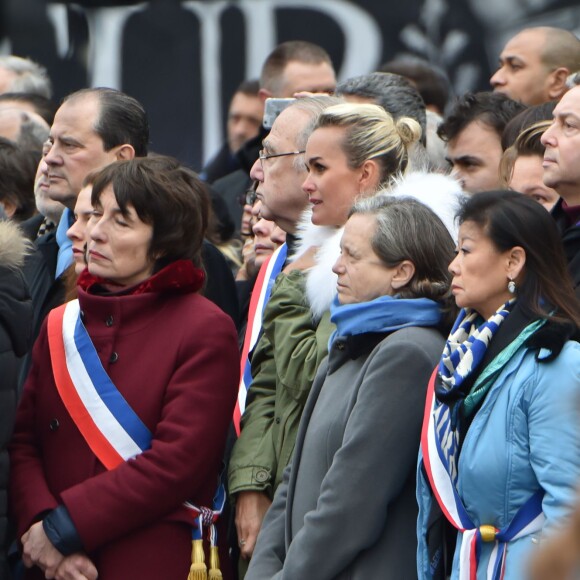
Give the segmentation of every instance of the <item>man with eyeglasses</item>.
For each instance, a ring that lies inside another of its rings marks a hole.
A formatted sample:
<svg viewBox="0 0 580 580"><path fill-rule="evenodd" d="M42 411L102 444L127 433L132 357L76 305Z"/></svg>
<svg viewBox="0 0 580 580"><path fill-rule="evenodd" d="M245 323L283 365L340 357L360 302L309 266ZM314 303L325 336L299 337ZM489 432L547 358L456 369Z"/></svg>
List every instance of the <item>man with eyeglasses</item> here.
<svg viewBox="0 0 580 580"><path fill-rule="evenodd" d="M262 521L292 453L300 417L318 365L325 354L331 326L328 320L313 321L305 295L305 277L302 269L308 262L307 256L298 258L277 277L262 318L262 333L252 354L250 383L240 436L234 447L229 465L229 491L236 504L236 526L243 570L245 562L250 559ZM283 111L275 121L269 135L263 140L262 148L250 174L257 182L256 194L261 203L260 216L275 223L286 232L287 256L293 258L298 226L309 200L301 187L308 174L303 157L310 125L322 110L341 101L334 97L317 97L298 100Z"/></svg>

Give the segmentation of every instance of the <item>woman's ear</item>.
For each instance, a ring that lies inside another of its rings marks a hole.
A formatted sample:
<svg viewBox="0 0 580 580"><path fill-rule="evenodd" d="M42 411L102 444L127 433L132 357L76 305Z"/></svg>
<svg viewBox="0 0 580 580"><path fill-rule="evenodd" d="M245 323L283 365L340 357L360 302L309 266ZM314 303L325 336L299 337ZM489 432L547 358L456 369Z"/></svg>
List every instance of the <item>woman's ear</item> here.
<svg viewBox="0 0 580 580"><path fill-rule="evenodd" d="M415 267L413 263L408 260L404 260L397 265L393 276L391 280L391 285L394 290L399 290L408 284L412 279L415 274Z"/></svg>
<svg viewBox="0 0 580 580"><path fill-rule="evenodd" d="M509 280L514 280L518 278L523 269L525 265L526 259L526 254L524 248L517 246L509 250L508 257L508 272L507 272Z"/></svg>
<svg viewBox="0 0 580 580"><path fill-rule="evenodd" d="M362 194L374 192L380 185L380 169L376 160L369 159L362 163L359 181L359 189Z"/></svg>

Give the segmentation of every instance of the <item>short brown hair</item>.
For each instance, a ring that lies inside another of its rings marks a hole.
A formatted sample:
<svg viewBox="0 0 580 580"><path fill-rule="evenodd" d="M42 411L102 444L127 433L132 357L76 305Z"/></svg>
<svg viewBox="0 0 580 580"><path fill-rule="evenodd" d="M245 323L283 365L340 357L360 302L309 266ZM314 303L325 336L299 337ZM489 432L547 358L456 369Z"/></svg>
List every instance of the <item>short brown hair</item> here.
<svg viewBox="0 0 580 580"><path fill-rule="evenodd" d="M141 221L153 226L153 236L148 252L148 257L156 263L155 271L171 262L181 259L189 259L201 268L201 249L209 218L209 197L203 184L194 172L184 167L174 158L161 156L115 162L102 170L94 178L91 199L93 206L97 204L104 189L111 184L118 205L124 215L132 205Z"/></svg>
<svg viewBox="0 0 580 580"><path fill-rule="evenodd" d="M288 41L277 46L269 55L266 59L263 65L260 78L260 86L274 94L279 91L283 74L285 69L289 62L294 61L310 64L315 64L328 63L332 68L332 62L328 53L321 47L315 44L305 41Z"/></svg>
<svg viewBox="0 0 580 580"><path fill-rule="evenodd" d="M503 187L508 187L512 177L516 159L521 156L535 156L543 158L545 147L541 141L541 137L551 124L550 120L545 120L536 123L523 130L516 139L513 145L509 147L504 152L501 159L499 168L500 180Z"/></svg>

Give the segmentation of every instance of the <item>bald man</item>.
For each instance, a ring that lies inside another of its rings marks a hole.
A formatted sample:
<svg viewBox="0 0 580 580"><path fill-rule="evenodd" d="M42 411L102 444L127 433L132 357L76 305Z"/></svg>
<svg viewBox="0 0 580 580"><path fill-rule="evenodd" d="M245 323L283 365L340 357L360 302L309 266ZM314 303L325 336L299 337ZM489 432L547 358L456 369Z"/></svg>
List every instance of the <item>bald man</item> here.
<svg viewBox="0 0 580 580"><path fill-rule="evenodd" d="M560 98L567 91L566 80L568 75L580 69L580 40L568 30L550 27L536 27L524 29L509 40L499 56L499 67L490 80L495 92L500 92L526 105L535 105Z"/></svg>

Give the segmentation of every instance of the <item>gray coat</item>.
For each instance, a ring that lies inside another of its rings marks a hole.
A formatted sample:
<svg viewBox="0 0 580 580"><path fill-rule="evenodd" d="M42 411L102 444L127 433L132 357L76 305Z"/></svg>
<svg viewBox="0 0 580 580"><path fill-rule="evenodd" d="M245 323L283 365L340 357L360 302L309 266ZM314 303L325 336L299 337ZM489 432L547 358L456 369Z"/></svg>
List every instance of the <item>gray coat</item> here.
<svg viewBox="0 0 580 580"><path fill-rule="evenodd" d="M336 340L327 359L323 362L318 372L300 424L293 461L286 471L273 503L265 518L246 580L286 579L291 580L368 579L372 578L406 580L416 579L416 526L415 473L427 383L443 349L444 339L437 330L425 328L406 328L387 335L370 334Z"/></svg>

